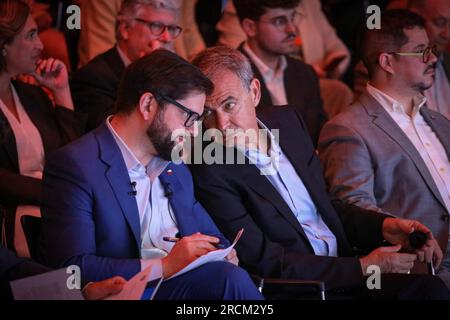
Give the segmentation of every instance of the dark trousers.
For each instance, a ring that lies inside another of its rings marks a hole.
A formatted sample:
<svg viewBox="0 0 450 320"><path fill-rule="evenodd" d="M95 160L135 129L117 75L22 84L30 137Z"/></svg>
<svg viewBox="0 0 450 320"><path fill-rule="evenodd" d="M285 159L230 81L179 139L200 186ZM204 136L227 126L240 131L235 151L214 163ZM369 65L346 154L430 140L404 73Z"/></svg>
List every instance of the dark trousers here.
<svg viewBox="0 0 450 320"><path fill-rule="evenodd" d="M246 271L228 262L211 262L168 281L162 283L155 297L158 300L262 300L263 296L259 292Z"/></svg>
<svg viewBox="0 0 450 320"><path fill-rule="evenodd" d="M360 286L356 287L335 289L326 291L326 299L329 300L450 300L450 292L442 280L438 277L429 275L415 274L408 275L406 274L381 274L380 289L369 290L366 283L366 278ZM291 285L289 286L266 286L266 291L262 292L268 300L317 300L321 298L318 292L308 287L296 286Z"/></svg>
<svg viewBox="0 0 450 320"><path fill-rule="evenodd" d="M450 292L442 280L438 277L429 275L413 274L386 274L381 276L381 290L369 290L365 284L362 287L356 294L356 298L376 300L396 299L397 300L450 300Z"/></svg>

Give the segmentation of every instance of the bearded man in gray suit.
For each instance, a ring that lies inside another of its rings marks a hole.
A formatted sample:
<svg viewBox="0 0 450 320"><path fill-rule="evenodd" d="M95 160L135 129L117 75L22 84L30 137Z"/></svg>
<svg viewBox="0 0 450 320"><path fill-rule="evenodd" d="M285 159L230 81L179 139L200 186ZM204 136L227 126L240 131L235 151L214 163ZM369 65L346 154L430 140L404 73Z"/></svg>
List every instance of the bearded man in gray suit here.
<svg viewBox="0 0 450 320"><path fill-rule="evenodd" d="M424 21L420 16L405 10L391 10L382 14L382 29L366 30L361 39L361 49L364 62L369 71L370 79L365 92L351 107L330 121L322 130L319 142L319 151L329 191L336 197L361 207L405 218L419 220L431 229L445 254L444 261L437 273L450 288L450 249L448 251L450 199L450 123L444 116L427 108L427 102L422 93L433 84L437 59L434 48L429 46L429 41L424 26Z"/></svg>

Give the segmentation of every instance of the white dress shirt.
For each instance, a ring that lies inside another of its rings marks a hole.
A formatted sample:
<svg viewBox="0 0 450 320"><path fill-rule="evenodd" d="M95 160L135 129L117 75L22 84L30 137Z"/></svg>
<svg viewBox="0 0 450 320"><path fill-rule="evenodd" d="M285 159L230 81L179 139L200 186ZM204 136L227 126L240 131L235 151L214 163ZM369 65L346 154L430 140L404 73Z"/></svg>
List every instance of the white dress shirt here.
<svg viewBox="0 0 450 320"><path fill-rule="evenodd" d="M38 179L42 179L45 155L42 139L38 130L28 115L21 102L13 85L11 83L11 88L18 118L8 109L4 103L0 99L0 108L8 121L14 134L18 157L20 175ZM21 225L20 218L24 215L41 216L40 208L36 206L23 205L19 205L16 210L14 245L18 256L23 257L28 257L30 256L24 233Z"/></svg>
<svg viewBox="0 0 450 320"><path fill-rule="evenodd" d="M447 156L444 148L438 137L419 112L421 107L425 105L427 101L426 97L420 95L414 98L414 104L412 116L407 115L403 106L397 101L388 95L379 90L368 83L366 88L368 92L379 102L401 129L415 147L426 165L443 199L448 211L450 211L450 162Z"/></svg>
<svg viewBox="0 0 450 320"><path fill-rule="evenodd" d="M285 57L281 55L279 61L278 67L274 70L267 66L250 48L246 42L243 47L243 48L257 68L260 72L264 80L266 86L271 96L272 104L275 106L286 105L288 104L285 87L284 80L284 72L287 67L287 62Z"/></svg>
<svg viewBox="0 0 450 320"><path fill-rule="evenodd" d="M135 197L139 213L141 236L141 271L152 265L152 270L149 277L149 281L162 277L162 272L161 259L165 257L171 250L174 245L174 243L161 240L166 236L174 237L178 232L177 222L168 199L165 195L164 189L159 178L159 176L165 169L169 163L156 156L147 164L143 166L110 124L111 116L107 120L107 125L113 136L121 152L125 162L131 182L136 183L135 186L136 193Z"/></svg>

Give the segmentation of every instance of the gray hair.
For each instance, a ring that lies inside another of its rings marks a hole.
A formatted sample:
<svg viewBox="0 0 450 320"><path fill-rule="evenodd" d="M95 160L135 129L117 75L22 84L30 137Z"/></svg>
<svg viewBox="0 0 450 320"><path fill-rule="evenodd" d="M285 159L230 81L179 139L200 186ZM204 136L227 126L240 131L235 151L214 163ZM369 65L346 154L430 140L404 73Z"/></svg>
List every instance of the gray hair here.
<svg viewBox="0 0 450 320"><path fill-rule="evenodd" d="M118 13L116 19L116 40L121 40L120 36L119 27L121 22L131 23L134 18L138 17L141 12L143 8L147 8L150 7L156 10L164 9L169 10L174 10L177 14L181 5L181 0L124 0Z"/></svg>
<svg viewBox="0 0 450 320"><path fill-rule="evenodd" d="M223 46L217 46L215 47L207 48L196 56L192 62L196 66L209 78L211 79L225 70L235 73L241 81L244 88L248 91L250 91L250 87L254 76L250 62L240 51Z"/></svg>

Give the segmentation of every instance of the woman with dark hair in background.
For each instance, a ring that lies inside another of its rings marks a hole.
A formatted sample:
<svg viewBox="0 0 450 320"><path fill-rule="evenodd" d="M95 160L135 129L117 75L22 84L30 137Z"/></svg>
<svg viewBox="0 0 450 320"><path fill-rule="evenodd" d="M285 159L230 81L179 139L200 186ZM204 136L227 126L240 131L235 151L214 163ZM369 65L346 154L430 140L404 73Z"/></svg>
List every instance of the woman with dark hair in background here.
<svg viewBox="0 0 450 320"><path fill-rule="evenodd" d="M45 60L39 59L44 46L38 36L36 23L30 14L30 7L22 1L16 0L0 1L0 147L0 204L6 208L2 230L2 239L10 248L14 248L20 256L29 256L28 250L19 219L23 214L40 216L41 181L45 158L50 153L67 142L82 134L85 121L84 116L75 114L69 87L66 66L60 61L52 58ZM45 87L51 92L55 106L41 88L13 80L21 74L31 74L41 86Z"/></svg>

